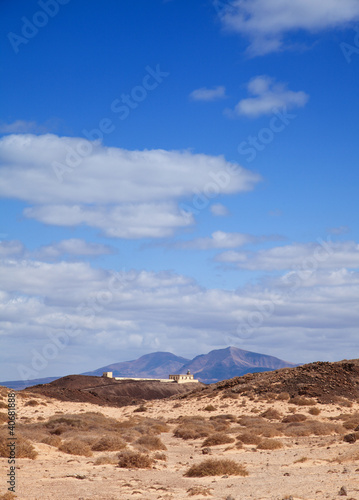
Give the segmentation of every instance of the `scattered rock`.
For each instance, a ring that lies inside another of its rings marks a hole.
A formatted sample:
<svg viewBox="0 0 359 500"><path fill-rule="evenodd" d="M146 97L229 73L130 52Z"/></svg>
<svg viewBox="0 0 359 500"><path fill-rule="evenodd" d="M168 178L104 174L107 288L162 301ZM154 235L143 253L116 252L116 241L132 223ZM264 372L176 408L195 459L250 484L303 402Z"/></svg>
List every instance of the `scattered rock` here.
<svg viewBox="0 0 359 500"><path fill-rule="evenodd" d="M202 454L207 455L207 454L211 454L211 448L207 447L206 447L202 449Z"/></svg>
<svg viewBox="0 0 359 500"><path fill-rule="evenodd" d="M345 486L342 486L338 493L339 496L347 496L347 490Z"/></svg>

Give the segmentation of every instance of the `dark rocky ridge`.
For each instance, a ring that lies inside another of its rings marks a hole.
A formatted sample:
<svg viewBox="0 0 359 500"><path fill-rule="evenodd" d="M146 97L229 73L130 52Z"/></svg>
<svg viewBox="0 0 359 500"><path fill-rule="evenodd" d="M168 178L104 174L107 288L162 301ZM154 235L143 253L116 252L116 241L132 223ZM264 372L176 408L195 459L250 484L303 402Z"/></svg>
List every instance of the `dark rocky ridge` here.
<svg viewBox="0 0 359 500"><path fill-rule="evenodd" d="M41 384L24 390L23 392L28 393L38 394L64 401L86 402L106 406L113 406L120 407L133 404L136 405L149 400L167 398L176 395L185 393L200 388L203 384L188 383L190 384L163 383L156 381L136 381L132 380L118 381L106 378L80 375L70 375L56 380L47 384Z"/></svg>
<svg viewBox="0 0 359 500"><path fill-rule="evenodd" d="M241 395L260 395L264 396L269 393L278 394L282 392L288 392L290 397L303 396L317 398L318 402L325 403L335 402L342 398L353 400L359 399L359 359L336 362L316 362L292 368L285 368L269 372L248 374L241 377L236 377L216 383L202 389L201 395L217 395L219 391L225 393L233 393ZM193 397L192 393L181 397Z"/></svg>

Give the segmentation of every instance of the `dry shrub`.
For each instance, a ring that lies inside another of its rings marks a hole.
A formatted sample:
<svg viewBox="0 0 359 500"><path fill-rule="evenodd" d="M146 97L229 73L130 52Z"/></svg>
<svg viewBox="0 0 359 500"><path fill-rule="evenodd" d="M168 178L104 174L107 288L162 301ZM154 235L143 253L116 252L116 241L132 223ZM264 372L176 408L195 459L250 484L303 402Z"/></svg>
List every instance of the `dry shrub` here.
<svg viewBox="0 0 359 500"><path fill-rule="evenodd" d="M237 436L237 440L241 441L244 444L249 444L258 445L261 441L261 437L256 434L256 433L248 431L242 433Z"/></svg>
<svg viewBox="0 0 359 500"><path fill-rule="evenodd" d="M263 399L267 400L268 402L271 401L275 401L273 400L277 399L277 394L272 392L269 392L263 395Z"/></svg>
<svg viewBox="0 0 359 500"><path fill-rule="evenodd" d="M209 420L212 422L214 421L223 422L236 422L237 420L236 416L232 414L221 414L219 415L215 415L211 416Z"/></svg>
<svg viewBox="0 0 359 500"><path fill-rule="evenodd" d="M245 427L258 427L264 425L268 425L268 423L263 417L259 417L247 415L242 415L244 416L239 417L237 422L241 425Z"/></svg>
<svg viewBox="0 0 359 500"><path fill-rule="evenodd" d="M232 443L235 442L235 439L227 434L223 433L216 433L206 438L202 444L202 447L213 446Z"/></svg>
<svg viewBox="0 0 359 500"><path fill-rule="evenodd" d="M181 422L179 426L177 426L174 432L174 436L185 440L192 439L197 439L207 437L214 432L214 427L211 423L207 421L202 417L187 417L180 419Z"/></svg>
<svg viewBox="0 0 359 500"><path fill-rule="evenodd" d="M282 426L274 425L267 425L269 426L264 426L257 429L256 429L259 435L269 438L283 435Z"/></svg>
<svg viewBox="0 0 359 500"><path fill-rule="evenodd" d="M340 416L343 421L343 427L345 427L345 429L351 430L356 428L359 424L359 413L355 413L353 414L345 414Z"/></svg>
<svg viewBox="0 0 359 500"><path fill-rule="evenodd" d="M282 401L286 401L290 399L290 394L287 392L282 392L278 394L276 399Z"/></svg>
<svg viewBox="0 0 359 500"><path fill-rule="evenodd" d="M217 408L214 406L210 404L203 408L203 410L211 412L212 411L216 411Z"/></svg>
<svg viewBox="0 0 359 500"><path fill-rule="evenodd" d="M264 439L258 444L257 448L263 450L272 450L279 449L283 447L283 443L280 441L273 439Z"/></svg>
<svg viewBox="0 0 359 500"><path fill-rule="evenodd" d="M0 500L13 500L17 498L17 497L13 492L9 492L9 491L4 494L0 495Z"/></svg>
<svg viewBox="0 0 359 500"><path fill-rule="evenodd" d="M282 417L281 413L277 411L277 410L273 408L269 408L264 412L260 416L270 420L280 420Z"/></svg>
<svg viewBox="0 0 359 500"><path fill-rule="evenodd" d="M296 437L313 435L320 436L326 435L330 435L334 433L341 434L345 431L341 425L316 421L312 420L308 420L302 423L294 423L288 424L284 431L284 435L291 437Z"/></svg>
<svg viewBox="0 0 359 500"><path fill-rule="evenodd" d="M227 459L208 459L198 464L194 465L189 468L185 474L186 477L201 477L223 475L233 475L246 476L249 474L243 465L237 463L233 460Z"/></svg>
<svg viewBox="0 0 359 500"><path fill-rule="evenodd" d="M24 406L32 406L32 407L40 405L39 404L39 402L37 400L33 399L30 400L25 402Z"/></svg>
<svg viewBox="0 0 359 500"><path fill-rule="evenodd" d="M55 435L52 435L44 437L41 442L48 445L56 447L59 447L62 441L60 437Z"/></svg>
<svg viewBox="0 0 359 500"><path fill-rule="evenodd" d="M294 404L300 406L312 406L316 404L316 402L315 400L311 398L307 398L302 396L296 396L292 398L291 398L289 402L292 404Z"/></svg>
<svg viewBox="0 0 359 500"><path fill-rule="evenodd" d="M299 459L298 459L293 462L294 464L299 463L303 463L307 461L308 459L307 457L303 457Z"/></svg>
<svg viewBox="0 0 359 500"><path fill-rule="evenodd" d="M143 436L137 440L136 443L146 448L146 449L155 451L156 450L167 450L167 449L163 442L156 436Z"/></svg>
<svg viewBox="0 0 359 500"><path fill-rule="evenodd" d="M188 496L194 496L198 495L207 496L211 496L211 489L209 488L204 487L200 486L196 486L187 490Z"/></svg>
<svg viewBox="0 0 359 500"><path fill-rule="evenodd" d="M108 435L104 436L99 439L93 444L91 449L94 451L118 451L123 450L127 446L125 441L115 434L111 434L113 435Z"/></svg>
<svg viewBox="0 0 359 500"><path fill-rule="evenodd" d="M163 461L167 461L167 457L164 453L156 452L153 456L154 459Z"/></svg>
<svg viewBox="0 0 359 500"><path fill-rule="evenodd" d="M180 403L175 403L173 406L173 408L177 408L182 407L182 404Z"/></svg>
<svg viewBox="0 0 359 500"><path fill-rule="evenodd" d="M6 413L0 412L0 424L7 422L8 422L8 415Z"/></svg>
<svg viewBox="0 0 359 500"><path fill-rule="evenodd" d="M118 460L117 458L112 456L112 457L108 455L104 455L99 457L94 461L94 465L106 465L110 464L112 465L117 464Z"/></svg>
<svg viewBox="0 0 359 500"><path fill-rule="evenodd" d="M33 446L31 442L21 435L16 435L16 448L15 452L16 454L16 458L24 458L35 459L38 454ZM9 458L8 435L6 433L0 435L0 457Z"/></svg>
<svg viewBox="0 0 359 500"><path fill-rule="evenodd" d="M0 401L0 408L3 409L8 408L8 405L2 401Z"/></svg>
<svg viewBox="0 0 359 500"><path fill-rule="evenodd" d="M222 395L221 399L225 399L228 398L233 399L237 399L239 398L239 394L237 393L230 392L226 392Z"/></svg>
<svg viewBox="0 0 359 500"><path fill-rule="evenodd" d="M145 412L147 411L147 407L143 405L141 405L135 409L134 412Z"/></svg>
<svg viewBox="0 0 359 500"><path fill-rule="evenodd" d="M320 409L316 407L313 407L308 410L308 413L314 416L318 416L321 412L321 410Z"/></svg>
<svg viewBox="0 0 359 500"><path fill-rule="evenodd" d="M68 440L64 441L58 448L60 452L61 451L65 453L73 455L77 455L89 457L92 456L92 452L90 447L89 444L81 440L77 439L70 439L72 440Z"/></svg>
<svg viewBox="0 0 359 500"><path fill-rule="evenodd" d="M296 414L289 415L287 416L282 419L282 423L298 423L307 420L307 416L303 414L295 413Z"/></svg>
<svg viewBox="0 0 359 500"><path fill-rule="evenodd" d="M118 455L119 460L118 465L121 468L151 468L154 460L147 455L141 453L128 451L127 452L123 452Z"/></svg>

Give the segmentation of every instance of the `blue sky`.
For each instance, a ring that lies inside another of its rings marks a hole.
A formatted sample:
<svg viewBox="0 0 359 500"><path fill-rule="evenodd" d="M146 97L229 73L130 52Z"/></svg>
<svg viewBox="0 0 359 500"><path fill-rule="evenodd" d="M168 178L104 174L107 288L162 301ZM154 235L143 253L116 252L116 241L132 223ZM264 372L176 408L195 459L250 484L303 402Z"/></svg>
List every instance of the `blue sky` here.
<svg viewBox="0 0 359 500"><path fill-rule="evenodd" d="M297 362L357 358L359 264L358 239L358 147L359 0L327 1L282 0L206 1L113 1L55 0L10 2L1 2L0 107L1 283L0 302L1 380L41 377L87 371L112 362L131 359L156 350L170 351L188 357L231 345Z"/></svg>

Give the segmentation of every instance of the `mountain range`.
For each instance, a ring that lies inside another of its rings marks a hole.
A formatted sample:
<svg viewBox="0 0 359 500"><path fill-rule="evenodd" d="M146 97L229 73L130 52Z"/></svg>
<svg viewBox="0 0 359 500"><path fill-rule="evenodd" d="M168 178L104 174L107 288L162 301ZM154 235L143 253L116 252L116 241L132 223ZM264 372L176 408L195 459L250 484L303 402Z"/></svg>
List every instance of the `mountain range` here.
<svg viewBox="0 0 359 500"><path fill-rule="evenodd" d="M168 378L169 374L180 373L185 373L189 370L194 376L202 382L208 384L231 378L249 373L271 371L286 367L294 367L298 365L268 355L247 351L234 347L229 347L224 349L214 350L207 354L199 355L191 360L181 357L169 352L157 352L144 355L135 360L115 363L107 365L90 372L86 372L80 375L101 376L104 371L112 371L114 376L121 377L152 378ZM38 384L50 382L60 377L51 377L38 380L1 382L0 384L14 389L21 389Z"/></svg>

